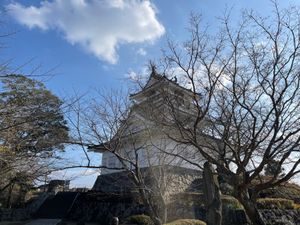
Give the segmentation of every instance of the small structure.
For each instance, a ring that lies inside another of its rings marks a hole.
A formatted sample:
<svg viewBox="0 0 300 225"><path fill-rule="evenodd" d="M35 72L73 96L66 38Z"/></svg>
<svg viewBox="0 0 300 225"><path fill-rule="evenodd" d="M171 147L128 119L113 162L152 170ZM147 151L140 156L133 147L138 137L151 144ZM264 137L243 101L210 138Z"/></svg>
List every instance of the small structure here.
<svg viewBox="0 0 300 225"><path fill-rule="evenodd" d="M69 191L70 180L52 180L47 184L45 184L38 187L38 190L42 192L50 192L54 193L61 192Z"/></svg>

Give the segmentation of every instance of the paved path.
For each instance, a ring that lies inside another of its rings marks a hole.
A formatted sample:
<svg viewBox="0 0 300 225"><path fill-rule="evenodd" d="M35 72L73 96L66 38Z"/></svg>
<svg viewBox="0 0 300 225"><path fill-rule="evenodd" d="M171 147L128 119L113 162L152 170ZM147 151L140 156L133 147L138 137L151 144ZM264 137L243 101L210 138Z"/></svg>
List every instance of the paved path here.
<svg viewBox="0 0 300 225"><path fill-rule="evenodd" d="M32 221L24 225L56 225L62 220L60 219L35 219L37 220L32 220Z"/></svg>

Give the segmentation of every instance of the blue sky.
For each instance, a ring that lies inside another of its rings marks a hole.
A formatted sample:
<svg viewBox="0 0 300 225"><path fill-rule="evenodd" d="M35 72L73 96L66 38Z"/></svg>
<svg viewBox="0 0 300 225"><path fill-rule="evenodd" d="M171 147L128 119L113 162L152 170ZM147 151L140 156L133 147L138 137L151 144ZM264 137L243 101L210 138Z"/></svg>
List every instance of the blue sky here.
<svg viewBox="0 0 300 225"><path fill-rule="evenodd" d="M50 0L46 1L32 0L1 0L2 9L6 11L4 31L11 31L16 33L4 41L7 48L1 49L0 60L11 59L11 68L17 68L24 64L17 72L29 74L34 68L39 67L38 74L51 70L50 74L56 75L46 81L46 86L59 96L66 96L71 95L75 92L84 93L93 88L119 88L126 85L124 81L129 72L133 71L137 73L141 72L149 60L156 60L161 54L161 48L166 47L166 37L179 41L185 40L187 36L186 28L188 23L188 19L191 12L201 13L204 19L212 29L217 28L217 21L216 17L221 15L227 7L233 7L233 16L237 15L241 8L253 9L263 14L268 14L271 9L271 2L267 0L157 0L150 1L132 0ZM95 179L95 174L91 176L84 176L73 181L74 186L91 186ZM285 0L279 2L281 6L288 6L289 4L300 5L300 0L291 1ZM68 152L70 157L79 157L75 151Z"/></svg>

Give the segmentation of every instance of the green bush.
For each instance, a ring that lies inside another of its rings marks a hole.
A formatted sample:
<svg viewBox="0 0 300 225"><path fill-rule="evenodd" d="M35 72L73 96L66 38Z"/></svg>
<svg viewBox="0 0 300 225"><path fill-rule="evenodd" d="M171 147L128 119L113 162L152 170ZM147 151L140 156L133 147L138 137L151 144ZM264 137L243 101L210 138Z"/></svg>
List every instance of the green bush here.
<svg viewBox="0 0 300 225"><path fill-rule="evenodd" d="M140 215L135 215L129 216L127 219L126 217L125 224L145 225L153 225L153 223L150 217L146 215L142 214Z"/></svg>
<svg viewBox="0 0 300 225"><path fill-rule="evenodd" d="M294 200L296 204L297 203L300 204L300 198L299 200L300 192L300 186L292 183L284 183L284 184L271 188L265 190L260 192L259 196L261 197L259 198L281 198Z"/></svg>
<svg viewBox="0 0 300 225"><path fill-rule="evenodd" d="M258 208L263 209L292 209L296 208L293 200L281 198L262 198L257 200L257 204Z"/></svg>
<svg viewBox="0 0 300 225"><path fill-rule="evenodd" d="M239 201L235 198L231 196L226 195L222 195L222 198L221 196L223 206L227 208L236 210L243 209L243 207Z"/></svg>
<svg viewBox="0 0 300 225"><path fill-rule="evenodd" d="M206 223L200 220L192 219L179 219L177 220L176 220L172 222L165 224L166 225L206 225Z"/></svg>

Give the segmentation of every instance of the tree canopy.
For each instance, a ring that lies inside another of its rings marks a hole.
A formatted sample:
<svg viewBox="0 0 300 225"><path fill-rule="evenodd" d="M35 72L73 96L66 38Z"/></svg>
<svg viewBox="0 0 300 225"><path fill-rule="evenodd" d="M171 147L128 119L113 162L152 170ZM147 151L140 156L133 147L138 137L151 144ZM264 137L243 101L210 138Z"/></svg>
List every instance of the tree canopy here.
<svg viewBox="0 0 300 225"><path fill-rule="evenodd" d="M24 153L32 155L40 156L45 153L49 153L55 149L63 149L63 144L62 143L68 139L68 132L67 123L62 112L62 101L55 95L45 88L44 84L36 80L31 79L21 75L10 75L1 79L3 91L0 94L0 135L1 145L8 147L12 151L16 153Z"/></svg>
<svg viewBox="0 0 300 225"><path fill-rule="evenodd" d="M46 88L42 82L27 77L22 75L16 75L12 74L1 77L0 108L0 174L1 178L0 187L0 201L4 199L6 207L11 207L11 196L14 188L25 189L32 185L35 179L49 173L49 169L51 165L51 161L56 151L64 150L64 144L68 139L68 129L66 120L64 118L62 107L63 103L59 98Z"/></svg>

